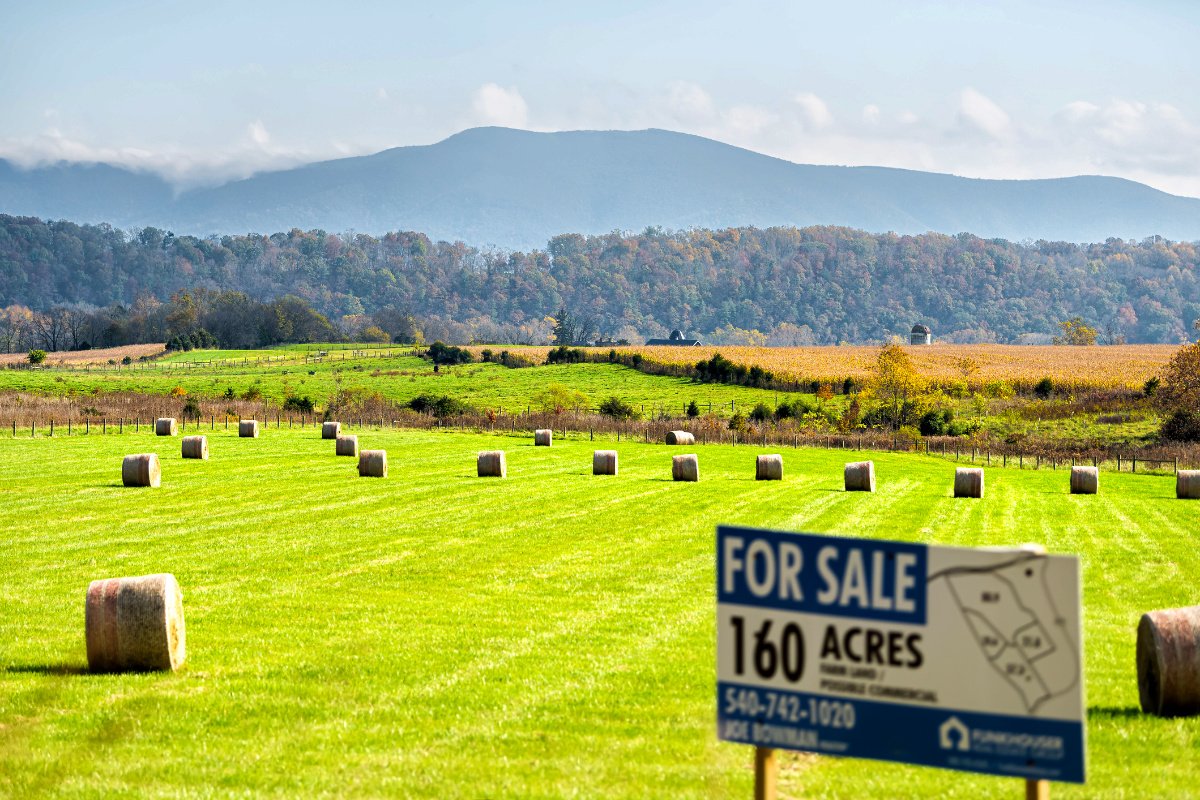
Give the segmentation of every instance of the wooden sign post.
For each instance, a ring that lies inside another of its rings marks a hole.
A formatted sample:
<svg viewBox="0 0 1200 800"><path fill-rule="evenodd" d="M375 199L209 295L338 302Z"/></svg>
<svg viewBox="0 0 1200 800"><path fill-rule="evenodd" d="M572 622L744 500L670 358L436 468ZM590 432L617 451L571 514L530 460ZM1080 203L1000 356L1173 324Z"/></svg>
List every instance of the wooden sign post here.
<svg viewBox="0 0 1200 800"><path fill-rule="evenodd" d="M778 764L775 750L770 748L755 747L755 779L754 800L777 800L777 786Z"/></svg>

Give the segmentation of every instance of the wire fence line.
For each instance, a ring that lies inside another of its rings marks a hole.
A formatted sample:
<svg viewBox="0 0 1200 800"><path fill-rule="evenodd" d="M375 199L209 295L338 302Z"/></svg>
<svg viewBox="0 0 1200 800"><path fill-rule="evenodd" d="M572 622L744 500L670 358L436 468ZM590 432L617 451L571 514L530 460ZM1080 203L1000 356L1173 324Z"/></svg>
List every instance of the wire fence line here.
<svg viewBox="0 0 1200 800"><path fill-rule="evenodd" d="M120 363L49 363L33 364L25 362L6 364L7 368L28 371L73 371L86 373L185 372L199 369L246 368L269 366L318 364L343 362L349 360L381 359L419 354L425 349L409 346L401 348L333 349L304 353L256 357L167 361L156 358L132 361L128 364Z"/></svg>
<svg viewBox="0 0 1200 800"><path fill-rule="evenodd" d="M1087 465L1107 471L1177 473L1182 465L1200 463L1200 449L1193 445L1175 448L1133 449L1113 447L1035 452L1002 443L980 446L955 437L913 437L877 430L846 433L766 428L734 430L706 419L619 420L592 414L573 416L560 413L531 411L511 414L466 414L449 417L409 414L402 417L352 415L339 418L346 430L414 430L531 435L538 429L552 429L558 437L570 440L607 440L664 443L668 431L685 430L693 434L698 445L716 444L757 448L819 448L861 453L879 452L917 454L981 466L1041 470ZM44 438L70 436L154 434L154 416L85 417L21 424L13 420L7 426L12 437ZM320 428L326 417L322 414L251 414L227 414L202 417L177 417L180 434L236 430L239 419L257 419L266 430Z"/></svg>

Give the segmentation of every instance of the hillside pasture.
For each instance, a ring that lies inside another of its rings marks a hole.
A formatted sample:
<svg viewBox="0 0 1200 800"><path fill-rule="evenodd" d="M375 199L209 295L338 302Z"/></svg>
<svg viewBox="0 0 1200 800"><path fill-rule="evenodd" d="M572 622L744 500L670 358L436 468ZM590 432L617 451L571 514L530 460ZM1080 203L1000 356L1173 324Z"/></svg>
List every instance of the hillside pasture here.
<svg viewBox="0 0 1200 800"><path fill-rule="evenodd" d="M1013 545L1031 540L1083 558L1089 784L1054 786L1054 797L1198 796L1200 720L1147 718L1138 711L1133 655L1137 618L1145 610L1193 604L1200 571L1192 538L1200 505L1174 499L1171 477L1106 473L1097 496L1070 496L1064 471L989 469L984 500L952 499L953 462L935 457L785 449L783 482L754 481L754 447L699 445L700 482L670 482L671 447L556 435L553 448L534 448L531 436L356 429L362 447L388 450L389 478L366 480L315 429L280 429L250 441L220 429L210 434L211 461L182 461L177 439L149 435L0 438L0 537L5 579L0 585L0 795L12 797L197 796L715 798L750 796L752 750L715 740L714 528L722 523L956 545ZM90 675L85 668L82 601L90 579L173 572L183 587L189 660L177 674ZM783 797L1015 797L1023 790L1017 780L861 761L786 754L780 790ZM163 462L162 489L121 488L121 456L155 451ZM842 492L842 464L873 457L880 486L876 494ZM508 451L508 479L476 479L475 454L490 449ZM598 448L620 451L620 476L592 476L590 454Z"/></svg>

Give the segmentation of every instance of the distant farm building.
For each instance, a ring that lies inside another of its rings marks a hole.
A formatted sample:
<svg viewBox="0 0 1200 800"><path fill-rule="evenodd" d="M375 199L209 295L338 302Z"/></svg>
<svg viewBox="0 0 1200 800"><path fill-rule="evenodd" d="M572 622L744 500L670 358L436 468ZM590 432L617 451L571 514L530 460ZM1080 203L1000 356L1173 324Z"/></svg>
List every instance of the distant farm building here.
<svg viewBox="0 0 1200 800"><path fill-rule="evenodd" d="M931 328L923 324L917 324L912 327L910 334L910 345L932 345L932 333Z"/></svg>
<svg viewBox="0 0 1200 800"><path fill-rule="evenodd" d="M672 331L668 339L649 339L646 343L647 346L660 346L664 345L673 346L699 346L703 343L698 339L686 339L680 330L677 329Z"/></svg>

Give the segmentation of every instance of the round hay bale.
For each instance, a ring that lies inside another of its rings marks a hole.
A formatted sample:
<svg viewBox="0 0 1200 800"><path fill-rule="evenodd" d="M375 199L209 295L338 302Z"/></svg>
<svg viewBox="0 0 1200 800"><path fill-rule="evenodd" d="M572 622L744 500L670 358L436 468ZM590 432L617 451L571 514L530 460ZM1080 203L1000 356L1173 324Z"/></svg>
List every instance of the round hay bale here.
<svg viewBox="0 0 1200 800"><path fill-rule="evenodd" d="M1140 619L1137 632L1136 654L1139 697L1142 711L1157 716L1189 716L1200 714L1200 605L1145 613Z"/></svg>
<svg viewBox="0 0 1200 800"><path fill-rule="evenodd" d="M1076 466L1071 468L1070 483L1070 494L1086 494L1093 495L1098 493L1099 473L1098 467L1092 466Z"/></svg>
<svg viewBox="0 0 1200 800"><path fill-rule="evenodd" d="M691 432L674 430L666 433L665 443L669 445L679 445L694 444L695 440L694 436Z"/></svg>
<svg viewBox="0 0 1200 800"><path fill-rule="evenodd" d="M185 459L195 459L206 460L209 458L209 454L206 437L202 435L193 435L184 437L181 442L182 446L182 457Z"/></svg>
<svg viewBox="0 0 1200 800"><path fill-rule="evenodd" d="M244 438L258 438L259 434L259 423L255 420L241 420L239 423L239 437Z"/></svg>
<svg viewBox="0 0 1200 800"><path fill-rule="evenodd" d="M161 483L161 472L158 458L156 454L151 453L147 454L137 454L124 457L122 465L122 482L125 487L159 487Z"/></svg>
<svg viewBox="0 0 1200 800"><path fill-rule="evenodd" d="M552 444L552 429L539 429L535 431L535 446L541 446L550 447Z"/></svg>
<svg viewBox="0 0 1200 800"><path fill-rule="evenodd" d="M354 457L358 455L358 441L356 435L340 435L336 438L335 449L337 456L347 456Z"/></svg>
<svg viewBox="0 0 1200 800"><path fill-rule="evenodd" d="M673 456L672 465L672 477L674 481L697 482L699 477L698 464L698 456L694 454L681 455Z"/></svg>
<svg viewBox="0 0 1200 800"><path fill-rule="evenodd" d="M872 461L846 463L844 470L844 483L845 491L854 491L875 492L875 475L874 466Z"/></svg>
<svg viewBox="0 0 1200 800"><path fill-rule="evenodd" d="M174 436L177 432L177 422L175 418L158 418L155 422L155 433L159 436Z"/></svg>
<svg viewBox="0 0 1200 800"><path fill-rule="evenodd" d="M1177 499L1200 499L1200 470L1179 470L1177 474L1176 491Z"/></svg>
<svg viewBox="0 0 1200 800"><path fill-rule="evenodd" d="M336 440L339 436L341 432L340 422L332 421L327 421L322 424L322 440Z"/></svg>
<svg viewBox="0 0 1200 800"><path fill-rule="evenodd" d="M483 451L478 454L477 465L477 471L478 477L493 477L506 478L506 457L504 451Z"/></svg>
<svg viewBox="0 0 1200 800"><path fill-rule="evenodd" d="M954 484L954 497L977 498L982 498L984 494L984 472L982 468L960 468L956 469Z"/></svg>
<svg viewBox="0 0 1200 800"><path fill-rule="evenodd" d="M596 450L593 455L593 475L618 475L618 455L617 451L609 450Z"/></svg>
<svg viewBox="0 0 1200 800"><path fill-rule="evenodd" d="M385 450L362 450L359 456L358 469L360 477L374 477L387 478L387 455Z"/></svg>
<svg viewBox="0 0 1200 800"><path fill-rule="evenodd" d="M176 670L184 663L186 656L185 632L181 592L173 574L159 574L138 577L118 578L91 581L87 591L85 619L86 645L89 669L94 672Z"/></svg>
<svg viewBox="0 0 1200 800"><path fill-rule="evenodd" d="M769 454L756 456L756 469L755 480L782 480L783 476L783 464L782 455L778 454Z"/></svg>

